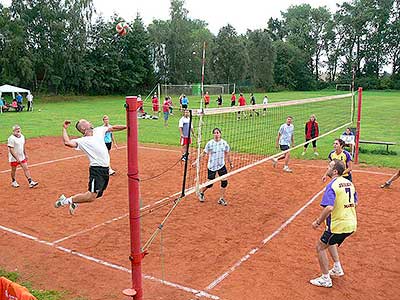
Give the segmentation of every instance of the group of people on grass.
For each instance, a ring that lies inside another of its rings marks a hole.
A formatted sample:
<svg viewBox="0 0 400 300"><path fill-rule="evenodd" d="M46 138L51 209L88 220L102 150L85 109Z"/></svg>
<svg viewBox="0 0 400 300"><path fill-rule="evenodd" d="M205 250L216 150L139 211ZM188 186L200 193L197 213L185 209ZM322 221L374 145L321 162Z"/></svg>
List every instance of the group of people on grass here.
<svg viewBox="0 0 400 300"><path fill-rule="evenodd" d="M344 272L339 259L338 246L357 229L356 207L358 202L358 197L352 181L352 158L350 153L344 149L346 143L340 139L334 139L333 149L328 155L329 165L321 180L325 181L331 178L325 189L321 202L322 210L318 217L312 222L312 226L315 230L325 222L326 226L324 231L317 243L316 249L322 275L309 281L315 286L332 287L332 276L343 276ZM70 138L68 131L71 121L65 120L62 126L62 134L64 146L83 151L89 159L89 179L87 191L69 196L61 195L54 205L57 208L68 206L72 215L80 203L91 202L98 198L102 197L109 183L109 176L116 173L111 169L109 152L113 144L118 148L113 137L112 133L126 129L125 125L110 125L110 119L105 114L102 126L94 127L92 123L84 119L80 119L75 125L76 130L83 136L79 138ZM221 177L228 174L227 164L231 170L234 166L230 154L231 149L228 142L222 139L222 130L217 127L212 130L212 138L207 143L200 156L191 165L199 164L203 156L208 156L207 171L207 178L211 180L215 179L217 174ZM18 189L19 185L16 180L16 169L19 165L23 170L30 188L38 187L38 182L33 180L28 167L28 157L25 151L25 138L22 134L20 126L16 125L12 127L12 134L8 139L9 160L11 167L11 186ZM288 167L290 156L290 148L294 148L294 131L293 118L288 116L285 123L280 126L277 136L276 145L283 153L272 159L274 167L281 158L285 161L283 171L289 173L293 171ZM182 160L186 161L188 157L188 148L191 142L190 135L194 135L194 131L190 121L190 111L185 109L182 117L179 121L180 143L182 147ZM306 143L303 150L305 155L309 142L313 144L314 154L318 155L315 142L319 132L315 115L311 115L305 126L305 137ZM229 182L225 177L220 184L220 196L217 203L223 206L228 206L224 195ZM200 190L198 194L200 203L205 201L205 192L212 187L212 183ZM385 188L390 186L392 182L400 177L400 170L380 187ZM329 262L326 249L334 261L333 268L329 269Z"/></svg>
<svg viewBox="0 0 400 300"><path fill-rule="evenodd" d="M0 111L3 112L11 111L22 112L25 106L23 104L23 96L19 93L17 93L16 97L13 99L11 103L7 103L7 102L3 96L0 99ZM33 96L30 92L26 97L27 101L27 111L33 111Z"/></svg>

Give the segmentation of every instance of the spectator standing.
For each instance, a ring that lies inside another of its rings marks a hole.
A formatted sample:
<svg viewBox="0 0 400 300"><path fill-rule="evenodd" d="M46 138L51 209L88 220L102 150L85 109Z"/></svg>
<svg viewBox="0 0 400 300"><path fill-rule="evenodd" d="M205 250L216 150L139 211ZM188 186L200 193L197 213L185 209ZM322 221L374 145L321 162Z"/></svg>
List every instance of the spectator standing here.
<svg viewBox="0 0 400 300"><path fill-rule="evenodd" d="M204 100L205 108L207 108L207 107L210 103L210 96L208 92L206 92L206 94L204 96Z"/></svg>
<svg viewBox="0 0 400 300"><path fill-rule="evenodd" d="M216 99L218 107L222 107L223 99L221 94L220 94L217 99L217 101Z"/></svg>
<svg viewBox="0 0 400 300"><path fill-rule="evenodd" d="M231 107L236 105L236 97L235 92L232 92L231 101Z"/></svg>
<svg viewBox="0 0 400 300"><path fill-rule="evenodd" d="M306 121L305 128L305 139L307 143L304 146L303 153L302 151L302 156L304 156L307 150L309 143L310 140L318 137L319 135L319 128L318 123L314 114L312 114L307 122ZM313 140L312 142L314 154L316 156L320 155L317 151L316 140Z"/></svg>
<svg viewBox="0 0 400 300"><path fill-rule="evenodd" d="M33 95L30 93L29 93L26 98L27 98L27 111L33 111Z"/></svg>
<svg viewBox="0 0 400 300"><path fill-rule="evenodd" d="M266 94L263 99L263 105L267 105L269 101L269 100ZM263 115L265 115L267 111L267 108L263 108Z"/></svg>

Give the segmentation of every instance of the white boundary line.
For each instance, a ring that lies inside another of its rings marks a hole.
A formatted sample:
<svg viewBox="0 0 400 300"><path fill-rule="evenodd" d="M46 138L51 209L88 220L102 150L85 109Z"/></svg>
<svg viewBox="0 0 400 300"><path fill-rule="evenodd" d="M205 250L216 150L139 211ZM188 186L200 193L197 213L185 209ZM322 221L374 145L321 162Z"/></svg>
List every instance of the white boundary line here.
<svg viewBox="0 0 400 300"><path fill-rule="evenodd" d="M57 249L66 253L77 256L82 258L96 263L110 268L122 271L127 273L131 273L131 270L122 266L105 261L101 259L97 258L78 252L74 250L59 246L54 243L46 241L13 229L0 225L0 229L2 230L16 235ZM207 292L188 287L175 283L167 281L148 275L143 274L143 278L175 288L196 295L200 295L207 298L216 300L220 299L219 297L208 293Z"/></svg>
<svg viewBox="0 0 400 300"><path fill-rule="evenodd" d="M324 192L325 188L324 188L316 194L304 205L297 211L277 229L270 235L261 241L261 245L252 249L248 251L246 255L239 260L225 272L208 285L204 290L211 290L225 279L239 267L243 263L250 259L251 256L255 254L265 245L276 236L287 226L302 212L312 203Z"/></svg>

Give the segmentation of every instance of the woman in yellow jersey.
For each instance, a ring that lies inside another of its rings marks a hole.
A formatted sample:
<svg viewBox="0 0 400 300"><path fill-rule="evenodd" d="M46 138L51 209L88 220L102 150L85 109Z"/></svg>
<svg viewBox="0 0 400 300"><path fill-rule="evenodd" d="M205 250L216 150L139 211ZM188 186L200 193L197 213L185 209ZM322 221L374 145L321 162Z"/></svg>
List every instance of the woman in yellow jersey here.
<svg viewBox="0 0 400 300"><path fill-rule="evenodd" d="M358 198L353 183L343 177L345 166L342 161L335 159L330 163L331 167L327 174L332 178L330 183L326 186L324 194L320 204L323 208L318 218L316 218L312 224L312 228L317 229L324 221L326 225L325 230L317 243L316 250L322 275L309 281L312 285L323 287L332 287L332 281L331 276L343 276L344 274L339 258L338 248L346 238L356 231L357 225L356 206L358 202ZM334 262L333 268L329 270L329 262L326 249L328 251Z"/></svg>
<svg viewBox="0 0 400 300"><path fill-rule="evenodd" d="M352 167L352 157L350 153L346 150L344 150L345 144L344 140L339 139L335 139L333 144L334 150L331 151L328 156L329 161L331 162L335 159L337 159L344 162L345 167L345 171L344 169L343 177L349 180L350 181L352 181L352 173L351 175ZM330 165L329 165L327 170L322 178L323 182L325 182L329 173L331 169Z"/></svg>

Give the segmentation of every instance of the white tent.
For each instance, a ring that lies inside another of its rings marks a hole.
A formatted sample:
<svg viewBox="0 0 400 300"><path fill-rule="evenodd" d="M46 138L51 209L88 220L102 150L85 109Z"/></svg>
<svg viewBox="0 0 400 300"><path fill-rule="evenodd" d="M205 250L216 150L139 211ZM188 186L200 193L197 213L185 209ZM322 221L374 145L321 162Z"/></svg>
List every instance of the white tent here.
<svg viewBox="0 0 400 300"><path fill-rule="evenodd" d="M18 93L25 93L30 94L30 90L6 84L7 85L4 85L0 86L0 97L1 97L3 93L12 93L12 96L14 100L15 98L15 94ZM2 111L0 107L0 109L0 114Z"/></svg>

